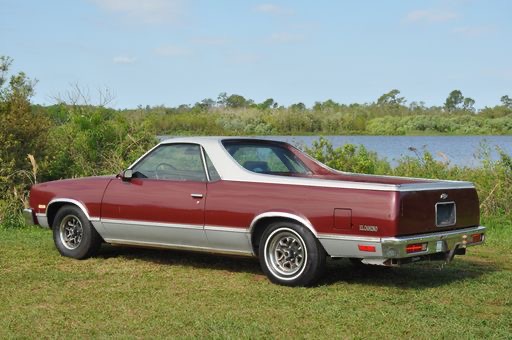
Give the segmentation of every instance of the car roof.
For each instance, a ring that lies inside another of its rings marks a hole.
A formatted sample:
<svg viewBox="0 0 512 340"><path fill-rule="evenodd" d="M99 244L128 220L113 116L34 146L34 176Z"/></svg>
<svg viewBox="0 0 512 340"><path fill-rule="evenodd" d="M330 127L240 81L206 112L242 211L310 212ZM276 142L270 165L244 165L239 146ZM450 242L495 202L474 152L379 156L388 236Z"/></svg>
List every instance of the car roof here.
<svg viewBox="0 0 512 340"><path fill-rule="evenodd" d="M241 141L246 141L266 143L272 142L273 143L280 143L287 144L281 141L270 139L264 139L256 137L245 137L223 136L200 136L198 137L174 137L162 139L160 144L183 143L195 143L203 145L206 144L217 144L221 142L226 140Z"/></svg>

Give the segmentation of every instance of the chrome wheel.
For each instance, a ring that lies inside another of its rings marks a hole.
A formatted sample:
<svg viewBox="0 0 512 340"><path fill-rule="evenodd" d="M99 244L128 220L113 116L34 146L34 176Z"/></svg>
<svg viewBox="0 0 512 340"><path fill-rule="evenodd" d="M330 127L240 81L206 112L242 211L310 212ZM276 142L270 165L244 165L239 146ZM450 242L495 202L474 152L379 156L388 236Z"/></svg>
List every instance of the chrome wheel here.
<svg viewBox="0 0 512 340"><path fill-rule="evenodd" d="M83 237L83 229L82 224L78 217L71 215L67 215L62 219L60 223L59 230L60 239L63 245L68 249L75 249L79 247Z"/></svg>
<svg viewBox="0 0 512 340"><path fill-rule="evenodd" d="M292 280L299 276L303 271L307 262L307 251L305 243L300 235L292 229L286 228L279 228L272 233L268 238L265 245L265 262L272 273L277 277L283 280Z"/></svg>

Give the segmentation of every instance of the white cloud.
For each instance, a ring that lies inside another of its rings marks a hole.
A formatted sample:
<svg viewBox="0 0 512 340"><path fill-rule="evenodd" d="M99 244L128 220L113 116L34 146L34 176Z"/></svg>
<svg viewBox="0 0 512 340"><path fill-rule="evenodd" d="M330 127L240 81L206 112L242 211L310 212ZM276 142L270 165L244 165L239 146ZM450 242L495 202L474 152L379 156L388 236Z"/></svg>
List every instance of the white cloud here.
<svg viewBox="0 0 512 340"><path fill-rule="evenodd" d="M101 8L107 11L120 14L125 16L129 19L145 23L175 22L180 16L182 7L182 0L89 0L91 1Z"/></svg>
<svg viewBox="0 0 512 340"><path fill-rule="evenodd" d="M283 44L290 43L295 43L300 42L304 40L304 36L298 34L294 34L285 32L278 32L280 33L275 33L271 34L269 41L273 43L279 43Z"/></svg>
<svg viewBox="0 0 512 340"><path fill-rule="evenodd" d="M123 55L118 56L114 57L112 61L116 64L131 64L136 62L137 58Z"/></svg>
<svg viewBox="0 0 512 340"><path fill-rule="evenodd" d="M178 46L172 45L163 45L155 49L155 53L158 55L166 57L178 57L187 56L192 54L192 51L186 48Z"/></svg>
<svg viewBox="0 0 512 340"><path fill-rule="evenodd" d="M266 3L268 4L261 4L255 7L254 10L258 12L275 15L288 15L292 14L292 11L290 10L274 4Z"/></svg>
<svg viewBox="0 0 512 340"><path fill-rule="evenodd" d="M453 20L459 17L457 13L450 11L444 11L438 10L431 9L427 10L415 10L408 13L404 19L408 22L444 22Z"/></svg>

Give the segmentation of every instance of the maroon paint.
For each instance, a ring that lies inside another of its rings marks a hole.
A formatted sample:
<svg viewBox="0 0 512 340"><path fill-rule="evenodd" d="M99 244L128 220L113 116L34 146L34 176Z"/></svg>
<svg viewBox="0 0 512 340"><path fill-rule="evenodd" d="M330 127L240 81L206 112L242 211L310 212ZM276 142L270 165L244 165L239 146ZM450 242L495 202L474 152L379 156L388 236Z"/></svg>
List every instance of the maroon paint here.
<svg viewBox="0 0 512 340"><path fill-rule="evenodd" d="M102 208L102 218L158 222L174 224L183 224L204 225L204 198L194 199L190 194L202 194L206 197L206 183L186 181L176 181L132 178L129 182L118 179L112 180L105 193Z"/></svg>

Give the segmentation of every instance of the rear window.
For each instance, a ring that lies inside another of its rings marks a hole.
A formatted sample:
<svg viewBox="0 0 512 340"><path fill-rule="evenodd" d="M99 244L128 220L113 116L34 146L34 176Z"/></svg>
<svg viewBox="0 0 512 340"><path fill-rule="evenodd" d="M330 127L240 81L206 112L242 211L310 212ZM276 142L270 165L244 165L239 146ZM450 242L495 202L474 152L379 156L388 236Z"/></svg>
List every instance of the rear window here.
<svg viewBox="0 0 512 340"><path fill-rule="evenodd" d="M310 171L301 160L297 158L293 152L284 146L277 143L252 142L236 141L223 141L223 145L231 156L243 167L248 170L256 173L260 173L278 175L294 175L309 174Z"/></svg>

